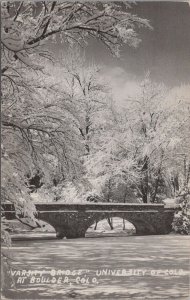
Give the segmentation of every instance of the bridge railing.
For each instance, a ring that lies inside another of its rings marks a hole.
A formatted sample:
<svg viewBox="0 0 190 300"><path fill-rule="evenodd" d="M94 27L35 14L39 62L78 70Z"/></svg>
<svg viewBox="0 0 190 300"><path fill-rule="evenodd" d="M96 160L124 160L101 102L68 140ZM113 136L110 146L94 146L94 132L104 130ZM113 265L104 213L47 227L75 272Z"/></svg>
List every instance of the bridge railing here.
<svg viewBox="0 0 190 300"><path fill-rule="evenodd" d="M65 211L75 210L80 211L93 210L98 211L96 210L105 211L103 210L110 211L133 211L140 210L138 211L156 210L161 211L165 208L164 204L141 204L137 203L133 204L129 203L90 203L70 203L72 204L66 203L62 203L58 202L60 203L37 203L35 204L37 212L38 211L60 211L58 210ZM2 204L2 206L3 210L8 211L15 211L14 205L10 203L4 203L6 204Z"/></svg>

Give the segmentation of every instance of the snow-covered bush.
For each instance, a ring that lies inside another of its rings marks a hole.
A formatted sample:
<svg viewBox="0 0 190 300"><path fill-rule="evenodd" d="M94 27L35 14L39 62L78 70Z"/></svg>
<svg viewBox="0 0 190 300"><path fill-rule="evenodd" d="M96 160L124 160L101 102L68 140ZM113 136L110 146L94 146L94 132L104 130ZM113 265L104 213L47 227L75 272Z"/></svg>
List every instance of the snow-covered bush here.
<svg viewBox="0 0 190 300"><path fill-rule="evenodd" d="M177 233L190 235L190 211L189 207L190 203L190 196L188 197L186 197L181 203L174 216L174 219L172 225L173 230Z"/></svg>

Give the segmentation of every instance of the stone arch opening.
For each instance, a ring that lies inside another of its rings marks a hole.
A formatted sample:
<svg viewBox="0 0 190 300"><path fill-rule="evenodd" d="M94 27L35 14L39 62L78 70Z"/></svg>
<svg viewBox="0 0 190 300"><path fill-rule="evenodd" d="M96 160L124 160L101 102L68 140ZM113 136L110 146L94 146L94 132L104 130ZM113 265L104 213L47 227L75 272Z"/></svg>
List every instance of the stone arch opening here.
<svg viewBox="0 0 190 300"><path fill-rule="evenodd" d="M89 222L87 227L86 230L87 231L90 226L91 226L98 221L99 222L102 220L109 218L119 218L123 219L127 222L131 223L134 226L135 230L135 234L140 235L154 234L156 233L155 228L152 223L150 219L140 213L140 214L123 213L113 212L115 213L103 213L100 215L96 215L95 213L91 219L91 222Z"/></svg>
<svg viewBox="0 0 190 300"><path fill-rule="evenodd" d="M126 218L124 218L118 216L103 218L100 220L95 220L88 228L85 234L86 237L97 236L101 235L104 236L108 235L123 236L132 235L136 234L136 229L135 225Z"/></svg>

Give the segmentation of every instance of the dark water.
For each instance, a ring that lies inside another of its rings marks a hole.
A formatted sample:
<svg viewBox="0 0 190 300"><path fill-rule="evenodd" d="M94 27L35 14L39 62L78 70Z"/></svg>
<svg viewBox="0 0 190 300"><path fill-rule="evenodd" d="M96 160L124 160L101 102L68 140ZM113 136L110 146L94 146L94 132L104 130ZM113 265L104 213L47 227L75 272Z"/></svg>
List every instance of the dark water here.
<svg viewBox="0 0 190 300"><path fill-rule="evenodd" d="M53 238L49 240L42 239L42 234L38 240L29 239L22 241L14 241L12 251L14 261L10 264L13 266L12 273L13 280L11 282L9 276L5 274L5 284L4 299L76 299L80 300L85 299L146 299L189 300L189 274L190 240L188 236L173 235L153 236L101 237L88 237L84 239L68 240L57 240Z"/></svg>

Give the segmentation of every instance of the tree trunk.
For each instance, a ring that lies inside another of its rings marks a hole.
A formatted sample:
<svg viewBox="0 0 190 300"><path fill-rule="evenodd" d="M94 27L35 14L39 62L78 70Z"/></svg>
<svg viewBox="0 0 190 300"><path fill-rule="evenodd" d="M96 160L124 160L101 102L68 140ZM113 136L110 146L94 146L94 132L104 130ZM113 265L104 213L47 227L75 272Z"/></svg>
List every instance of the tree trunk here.
<svg viewBox="0 0 190 300"><path fill-rule="evenodd" d="M125 219L123 217L123 230L125 230Z"/></svg>
<svg viewBox="0 0 190 300"><path fill-rule="evenodd" d="M158 190L159 184L159 174L156 180L154 193L152 199L152 201L150 202L154 203L155 201Z"/></svg>
<svg viewBox="0 0 190 300"><path fill-rule="evenodd" d="M149 180L148 175L148 158L146 155L144 159L144 165L143 163L142 169L143 177L141 183L141 187L142 197L143 203L147 203L148 201L148 184Z"/></svg>
<svg viewBox="0 0 190 300"><path fill-rule="evenodd" d="M124 203L126 203L127 187L126 189L125 187L124 199ZM123 230L125 230L125 219L123 217Z"/></svg>
<svg viewBox="0 0 190 300"><path fill-rule="evenodd" d="M187 188L188 186L188 185L190 177L190 163L188 166L187 178L186 183Z"/></svg>
<svg viewBox="0 0 190 300"><path fill-rule="evenodd" d="M113 224L112 218L109 218L108 216L107 220L111 230L113 230L114 229Z"/></svg>
<svg viewBox="0 0 190 300"><path fill-rule="evenodd" d="M94 230L96 230L97 229L98 221L96 221L95 224Z"/></svg>
<svg viewBox="0 0 190 300"><path fill-rule="evenodd" d="M154 203L156 199L157 191L158 193L159 182L161 174L162 164L164 155L164 151L162 150L161 160L159 168L157 174L157 176L155 184L155 190L152 198L152 202Z"/></svg>

